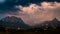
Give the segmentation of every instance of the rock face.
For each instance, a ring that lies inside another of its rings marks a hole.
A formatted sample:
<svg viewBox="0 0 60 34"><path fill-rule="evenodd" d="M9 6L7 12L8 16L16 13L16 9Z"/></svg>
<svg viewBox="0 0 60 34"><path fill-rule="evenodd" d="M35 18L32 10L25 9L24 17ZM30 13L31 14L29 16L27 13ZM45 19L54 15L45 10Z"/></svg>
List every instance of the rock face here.
<svg viewBox="0 0 60 34"><path fill-rule="evenodd" d="M8 17L10 16L6 17L0 20L0 26L12 28L18 28L19 27L24 28L28 28L30 27L26 24L25 24L21 18L18 18L14 16Z"/></svg>

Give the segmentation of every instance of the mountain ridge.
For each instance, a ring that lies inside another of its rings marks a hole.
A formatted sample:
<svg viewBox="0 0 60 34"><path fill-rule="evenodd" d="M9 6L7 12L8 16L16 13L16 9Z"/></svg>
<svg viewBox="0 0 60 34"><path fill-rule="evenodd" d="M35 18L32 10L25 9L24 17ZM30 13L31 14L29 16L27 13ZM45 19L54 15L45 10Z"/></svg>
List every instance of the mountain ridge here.
<svg viewBox="0 0 60 34"><path fill-rule="evenodd" d="M12 16L10 17L8 16L0 20L0 26L7 27L16 28L20 27L28 29L26 28L40 28L44 26L53 27L53 26L56 27L60 27L60 21L57 20L59 19L54 18L53 20L49 21L44 21L44 23L33 26L30 26L24 23L24 21L20 18L14 17L16 16Z"/></svg>
<svg viewBox="0 0 60 34"><path fill-rule="evenodd" d="M54 20L49 21L45 21L42 23L32 27L36 28L40 28L46 26L51 27L55 26L53 27L60 27L60 21L56 18L52 19Z"/></svg>
<svg viewBox="0 0 60 34"><path fill-rule="evenodd" d="M10 16L6 17L0 20L0 25L4 26L5 27L17 28L20 27L25 28L29 28L29 25L25 24L23 20L20 18L18 18L14 16L8 17Z"/></svg>

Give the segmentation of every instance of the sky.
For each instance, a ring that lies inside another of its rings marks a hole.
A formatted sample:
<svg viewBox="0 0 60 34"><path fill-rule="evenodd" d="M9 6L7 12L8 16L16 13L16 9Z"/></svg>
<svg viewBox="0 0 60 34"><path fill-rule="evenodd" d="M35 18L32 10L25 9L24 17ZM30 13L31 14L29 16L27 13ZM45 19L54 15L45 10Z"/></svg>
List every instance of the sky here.
<svg viewBox="0 0 60 34"><path fill-rule="evenodd" d="M15 16L21 18L26 24L33 25L42 23L44 21L49 21L55 18L58 18L56 19L60 20L60 0L0 0L0 19L5 17L8 16Z"/></svg>

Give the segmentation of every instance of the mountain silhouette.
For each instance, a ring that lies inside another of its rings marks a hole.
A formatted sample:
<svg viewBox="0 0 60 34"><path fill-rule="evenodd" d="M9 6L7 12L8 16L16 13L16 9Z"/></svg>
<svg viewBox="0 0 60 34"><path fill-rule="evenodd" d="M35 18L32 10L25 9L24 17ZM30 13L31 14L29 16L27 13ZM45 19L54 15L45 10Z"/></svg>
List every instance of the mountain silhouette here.
<svg viewBox="0 0 60 34"><path fill-rule="evenodd" d="M23 22L24 21L20 18L14 17L16 16L12 16L10 17L8 16L0 20L0 26L13 28L19 28L17 27L25 28L29 28L29 26Z"/></svg>
<svg viewBox="0 0 60 34"><path fill-rule="evenodd" d="M41 24L36 25L35 27L37 28L46 27L44 26L51 27L60 27L60 21L56 18L52 19L54 20L49 21L45 21Z"/></svg>
<svg viewBox="0 0 60 34"><path fill-rule="evenodd" d="M56 18L55 17L52 21L51 20L49 24L52 25L59 26L60 28L60 21Z"/></svg>

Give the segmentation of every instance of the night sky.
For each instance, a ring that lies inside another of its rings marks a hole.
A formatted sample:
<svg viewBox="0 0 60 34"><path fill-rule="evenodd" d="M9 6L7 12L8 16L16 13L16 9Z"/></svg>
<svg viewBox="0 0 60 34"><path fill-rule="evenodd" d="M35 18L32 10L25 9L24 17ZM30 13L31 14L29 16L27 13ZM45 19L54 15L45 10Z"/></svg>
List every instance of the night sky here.
<svg viewBox="0 0 60 34"><path fill-rule="evenodd" d="M0 19L5 17L8 16L15 16L23 19L24 22L31 25L34 24L38 24L44 21L48 21L53 19L56 18L59 20L60 20L60 0L0 0Z"/></svg>

